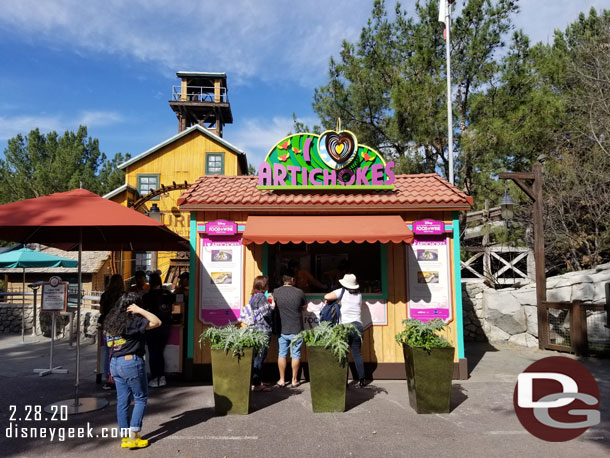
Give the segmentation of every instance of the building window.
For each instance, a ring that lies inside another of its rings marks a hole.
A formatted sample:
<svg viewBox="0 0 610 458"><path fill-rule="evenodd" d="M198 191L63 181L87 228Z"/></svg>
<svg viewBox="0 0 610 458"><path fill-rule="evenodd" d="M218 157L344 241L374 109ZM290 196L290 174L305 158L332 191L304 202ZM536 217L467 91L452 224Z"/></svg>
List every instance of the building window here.
<svg viewBox="0 0 610 458"><path fill-rule="evenodd" d="M143 196L149 193L151 189L158 189L160 186L160 174L147 174L145 175L138 175L137 179L138 181L138 185L137 189L139 194ZM159 200L159 196L153 198L150 200Z"/></svg>
<svg viewBox="0 0 610 458"><path fill-rule="evenodd" d="M142 270L140 271L148 272L152 270L152 251L146 252L135 252L135 271Z"/></svg>
<svg viewBox="0 0 610 458"><path fill-rule="evenodd" d="M208 153L206 156L206 175L224 175L224 153Z"/></svg>

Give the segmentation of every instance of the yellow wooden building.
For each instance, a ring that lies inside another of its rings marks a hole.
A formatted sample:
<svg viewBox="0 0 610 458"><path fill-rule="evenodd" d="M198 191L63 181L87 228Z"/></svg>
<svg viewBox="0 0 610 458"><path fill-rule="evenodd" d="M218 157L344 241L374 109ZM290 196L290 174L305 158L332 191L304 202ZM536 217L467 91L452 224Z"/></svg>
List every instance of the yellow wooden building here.
<svg viewBox="0 0 610 458"><path fill-rule="evenodd" d="M247 174L247 162L245 153L222 138L224 124L233 122L226 85L226 73L178 72L177 76L181 79L180 84L172 88L170 106L176 113L178 120L178 134L119 165L125 172L125 184L103 196L123 205L131 206L144 213L158 218L169 228L187 240L189 236L190 212L180 212L176 203L181 193L200 177L206 175L216 175L231 176ZM113 253L115 268L128 282L136 270L152 271L160 269L164 282L174 282L181 271L188 270L188 253L164 252Z"/></svg>

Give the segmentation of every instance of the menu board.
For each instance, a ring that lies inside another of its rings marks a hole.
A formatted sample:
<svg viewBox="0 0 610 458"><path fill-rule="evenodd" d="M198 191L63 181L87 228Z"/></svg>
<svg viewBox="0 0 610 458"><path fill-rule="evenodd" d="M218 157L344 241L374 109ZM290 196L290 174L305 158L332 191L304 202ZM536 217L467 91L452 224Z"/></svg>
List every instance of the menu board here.
<svg viewBox="0 0 610 458"><path fill-rule="evenodd" d="M409 303L408 304L408 318L417 319L424 322L438 317L447 323L452 320L451 299L449 253L449 244L446 235L416 235L415 239L412 244L407 246Z"/></svg>
<svg viewBox="0 0 610 458"><path fill-rule="evenodd" d="M43 283L42 288L42 292L41 307L43 311L65 311L67 306L68 286L68 282L63 282L59 280L59 277L52 277L49 282Z"/></svg>
<svg viewBox="0 0 610 458"><path fill-rule="evenodd" d="M241 235L234 235L209 238L202 238L200 250L201 273L200 286L200 318L203 323L221 326L238 319L240 308L243 303L243 246L241 242Z"/></svg>

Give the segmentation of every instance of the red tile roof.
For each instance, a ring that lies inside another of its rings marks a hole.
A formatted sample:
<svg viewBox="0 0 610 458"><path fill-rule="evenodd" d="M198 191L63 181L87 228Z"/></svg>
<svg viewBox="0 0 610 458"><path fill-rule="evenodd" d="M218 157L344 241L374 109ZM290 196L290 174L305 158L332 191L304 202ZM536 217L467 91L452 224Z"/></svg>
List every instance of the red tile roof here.
<svg viewBox="0 0 610 458"><path fill-rule="evenodd" d="M258 176L202 176L177 200L181 210L266 211L310 211L323 209L327 211L382 210L442 209L467 210L472 206L472 198L436 174L419 174L415 175L396 175L395 190L344 190L329 190L325 191L309 190L297 191L257 190Z"/></svg>

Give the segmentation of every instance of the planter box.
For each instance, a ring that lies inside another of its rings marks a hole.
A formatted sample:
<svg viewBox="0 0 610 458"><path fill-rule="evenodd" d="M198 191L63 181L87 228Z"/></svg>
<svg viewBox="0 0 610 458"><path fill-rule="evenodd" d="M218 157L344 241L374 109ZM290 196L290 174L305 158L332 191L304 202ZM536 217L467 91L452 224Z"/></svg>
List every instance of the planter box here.
<svg viewBox="0 0 610 458"><path fill-rule="evenodd" d="M346 396L347 370L347 364L340 364L335 358L330 351L323 347L315 346L307 346L307 353L309 369L310 385L313 412L345 412Z"/></svg>
<svg viewBox="0 0 610 458"><path fill-rule="evenodd" d="M422 348L416 348L403 345L410 405L418 414L435 413L450 413L450 408L452 375L453 371L454 348L434 348L429 352Z"/></svg>
<svg viewBox="0 0 610 458"><path fill-rule="evenodd" d="M228 351L211 349L211 356L215 410L217 415L238 414L248 414L250 397L252 360L253 352L251 348L244 350L245 354L240 358L234 356Z"/></svg>

